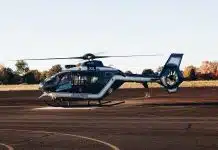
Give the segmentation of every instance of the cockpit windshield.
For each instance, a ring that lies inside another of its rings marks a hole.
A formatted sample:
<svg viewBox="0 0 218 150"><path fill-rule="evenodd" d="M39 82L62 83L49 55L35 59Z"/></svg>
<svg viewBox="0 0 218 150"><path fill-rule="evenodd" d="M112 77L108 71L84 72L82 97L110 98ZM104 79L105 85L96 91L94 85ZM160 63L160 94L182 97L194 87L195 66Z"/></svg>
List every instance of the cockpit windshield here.
<svg viewBox="0 0 218 150"><path fill-rule="evenodd" d="M56 84L59 80L60 79L56 76L52 76L54 77L51 77L45 80L46 84Z"/></svg>
<svg viewBox="0 0 218 150"><path fill-rule="evenodd" d="M77 87L79 89L81 88L83 92L87 90L92 91L92 89L93 85L98 84L99 84L100 80L99 79L99 75L94 73L86 72L63 72L50 77L46 79L44 85L48 87L55 87L56 89L56 91L67 91L65 90L72 91L77 91ZM94 88L93 90L95 90Z"/></svg>

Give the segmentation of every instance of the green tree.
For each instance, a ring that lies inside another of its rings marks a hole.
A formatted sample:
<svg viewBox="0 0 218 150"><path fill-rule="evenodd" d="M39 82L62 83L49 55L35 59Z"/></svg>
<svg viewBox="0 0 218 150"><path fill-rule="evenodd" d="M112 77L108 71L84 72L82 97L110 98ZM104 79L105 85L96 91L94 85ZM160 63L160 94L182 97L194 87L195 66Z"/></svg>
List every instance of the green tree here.
<svg viewBox="0 0 218 150"><path fill-rule="evenodd" d="M31 70L32 74L33 72L35 83L39 83L40 81L41 73L37 70Z"/></svg>
<svg viewBox="0 0 218 150"><path fill-rule="evenodd" d="M21 60L18 60L15 65L16 67L16 72L21 75L23 75L29 71L29 69L28 65L25 61Z"/></svg>
<svg viewBox="0 0 218 150"><path fill-rule="evenodd" d="M12 79L14 78L14 74L12 69L10 68L5 68L1 66L0 69L0 83L3 84L8 84L12 83Z"/></svg>
<svg viewBox="0 0 218 150"><path fill-rule="evenodd" d="M57 73L62 71L62 69L61 65L58 64L53 66L52 67L48 72L48 77L49 77Z"/></svg>
<svg viewBox="0 0 218 150"><path fill-rule="evenodd" d="M164 66L159 66L157 69L157 73L160 73L162 71L163 67Z"/></svg>
<svg viewBox="0 0 218 150"><path fill-rule="evenodd" d="M0 70L4 68L4 67L1 63L0 66Z"/></svg>
<svg viewBox="0 0 218 150"><path fill-rule="evenodd" d="M6 81L7 83L6 79L7 81L7 77L5 68L1 66L0 71L0 82L1 84L5 84Z"/></svg>
<svg viewBox="0 0 218 150"><path fill-rule="evenodd" d="M48 71L43 71L42 73L41 71L40 80L40 81L44 81L48 76Z"/></svg>
<svg viewBox="0 0 218 150"><path fill-rule="evenodd" d="M40 77L41 75L39 71L37 70L31 70L27 72L23 77L24 82L28 84L38 84L40 81Z"/></svg>
<svg viewBox="0 0 218 150"><path fill-rule="evenodd" d="M197 68L191 65L192 66L189 66L185 67L183 74L184 78L187 80L196 80L197 78L197 73L196 72Z"/></svg>
<svg viewBox="0 0 218 150"><path fill-rule="evenodd" d="M12 81L15 76L15 75L12 69L10 68L6 68L7 75L8 79L6 80L8 80L8 84L13 84L13 81Z"/></svg>
<svg viewBox="0 0 218 150"><path fill-rule="evenodd" d="M216 61L203 61L199 69L201 73L200 78L205 80L209 80L216 79L218 78L217 74L218 70L218 62Z"/></svg>
<svg viewBox="0 0 218 150"><path fill-rule="evenodd" d="M15 73L14 74L14 75L10 82L10 84L21 84L22 82L22 77L19 75Z"/></svg>
<svg viewBox="0 0 218 150"><path fill-rule="evenodd" d="M147 76L154 75L154 71L151 69L144 69L142 73L142 75Z"/></svg>

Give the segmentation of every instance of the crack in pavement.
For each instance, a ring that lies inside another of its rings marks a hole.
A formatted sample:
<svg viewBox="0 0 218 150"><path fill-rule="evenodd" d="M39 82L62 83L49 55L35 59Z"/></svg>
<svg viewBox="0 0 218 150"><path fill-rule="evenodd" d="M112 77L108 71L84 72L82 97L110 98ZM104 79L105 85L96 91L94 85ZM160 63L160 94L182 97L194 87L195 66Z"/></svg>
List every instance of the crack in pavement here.
<svg viewBox="0 0 218 150"><path fill-rule="evenodd" d="M40 139L54 135L54 133L48 133L44 135L39 137L32 138L25 140L20 141L10 145L16 146L21 145L23 144L21 143L25 143L25 144L30 142L36 139ZM41 143L41 142L40 141L40 143Z"/></svg>

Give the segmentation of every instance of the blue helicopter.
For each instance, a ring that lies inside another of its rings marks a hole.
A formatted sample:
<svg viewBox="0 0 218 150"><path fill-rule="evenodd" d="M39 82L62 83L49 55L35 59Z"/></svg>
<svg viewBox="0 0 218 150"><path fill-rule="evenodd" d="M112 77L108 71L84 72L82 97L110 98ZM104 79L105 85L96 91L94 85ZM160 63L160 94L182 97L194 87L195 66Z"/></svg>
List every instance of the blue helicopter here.
<svg viewBox="0 0 218 150"><path fill-rule="evenodd" d="M163 86L169 93L177 92L179 86L183 81L183 76L179 68L182 60L183 54L172 53L166 62L161 72L157 74L129 74L125 73L118 69L111 67L106 66L99 60L95 60L100 58L119 57L125 57L148 56L152 55L140 55L118 56L96 56L92 53L88 53L80 57L54 58L32 59L23 59L26 60L42 60L65 59L81 59L85 61L79 65L65 65L66 69L46 79L39 84L39 89L44 93L38 98L40 99L44 97L48 97L51 99L49 101L45 100L46 104L53 106L65 106L66 102L70 103L75 100L87 100L89 105L90 100L97 100L101 106L101 101L107 96L120 87L123 83L128 82L135 82L142 83L146 89L148 86L148 82L156 82Z"/></svg>

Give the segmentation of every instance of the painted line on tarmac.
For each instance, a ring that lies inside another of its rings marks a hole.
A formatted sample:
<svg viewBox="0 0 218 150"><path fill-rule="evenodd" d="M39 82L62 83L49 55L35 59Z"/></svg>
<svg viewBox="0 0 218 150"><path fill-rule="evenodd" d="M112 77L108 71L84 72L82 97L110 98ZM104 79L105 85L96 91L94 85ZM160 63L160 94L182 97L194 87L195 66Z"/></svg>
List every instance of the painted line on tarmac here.
<svg viewBox="0 0 218 150"><path fill-rule="evenodd" d="M14 108L27 107L25 106L8 106L4 105L6 106L0 106L0 108Z"/></svg>
<svg viewBox="0 0 218 150"><path fill-rule="evenodd" d="M0 143L0 145L5 147L9 150L14 150L14 148L9 145L2 143Z"/></svg>
<svg viewBox="0 0 218 150"><path fill-rule="evenodd" d="M33 99L37 99L37 97L1 97L0 100L14 100L19 99L26 100Z"/></svg>
<svg viewBox="0 0 218 150"><path fill-rule="evenodd" d="M120 150L118 147L109 143L98 139L92 138L85 136L71 134L56 132L40 131L27 130L23 130L9 129L0 129L0 131L13 131L28 132L37 133L52 134L60 135L64 136L68 136L72 137L81 138L87 140L93 141L99 143L103 145L105 145L109 147L114 150ZM11 149L8 150L14 150L14 149L8 145L2 145L4 146L8 146L10 147L6 147Z"/></svg>
<svg viewBox="0 0 218 150"><path fill-rule="evenodd" d="M98 108L99 107L69 107L71 108L65 107L40 107L38 108L34 108L31 110L90 110Z"/></svg>

